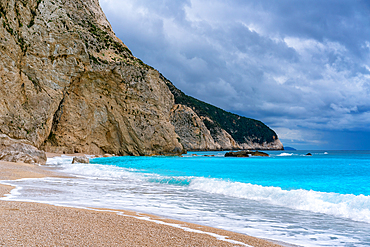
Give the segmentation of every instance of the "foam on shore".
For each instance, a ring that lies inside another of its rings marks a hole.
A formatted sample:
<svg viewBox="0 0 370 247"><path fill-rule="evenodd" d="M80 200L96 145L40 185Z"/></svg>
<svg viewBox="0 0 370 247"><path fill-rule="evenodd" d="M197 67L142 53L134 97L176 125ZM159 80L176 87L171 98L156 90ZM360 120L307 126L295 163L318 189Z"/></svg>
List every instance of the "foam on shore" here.
<svg viewBox="0 0 370 247"><path fill-rule="evenodd" d="M176 228L186 232L210 236L220 241L234 245L243 246L252 246L238 240L234 240L229 236L238 234L237 239L249 239L248 241L252 243L254 242L264 246L278 246L263 240L262 240L247 236L221 230L215 229L209 231L205 230L199 230L208 227L198 226L189 227L190 224L182 222L172 223L169 220L161 219L155 216L137 214L135 215L129 214L126 212L118 210L102 209L94 209L86 207L83 207L68 205L72 208L76 208L96 211L99 212L111 212L118 215L137 219L153 223L167 227ZM18 208L21 208L22 202L40 202L45 203L43 200L29 200L22 198L17 198L22 195L23 186L15 185L16 188L8 187L19 181L26 181L30 180L42 182L45 179L52 179L59 180L69 179L74 180L71 178L40 178L44 176L52 175L52 172L47 171L43 174L37 166L32 166L20 164L10 164L9 168L12 174L23 174L19 176L24 178L14 181L7 181L9 182L0 181L4 185L0 185L1 188L6 188L1 191L9 191L12 189L10 194L7 194L5 198L0 198L0 214L1 210L2 204L6 203L6 205L13 205ZM33 238L27 236L28 232L22 234L18 234L17 241L20 242L23 235L25 243ZM8 237L6 231L4 234L1 230L0 232L5 242L7 238L10 241L15 238ZM15 222L11 222L12 228L14 230L24 232L22 226L17 227L12 225ZM16 176L5 177L3 173L0 179L16 179ZM38 172L32 174L33 167ZM79 242L84 240L82 239L74 239ZM76 222L76 224L84 224L84 222ZM67 207L69 206L60 204L59 206ZM29 173L31 178L26 178ZM38 204L33 204L36 209ZM150 230L149 225L146 229L146 230ZM115 226L112 226L112 231L114 230ZM58 205L56 202L51 204ZM39 206L45 209L45 206ZM59 207L52 210L58 210ZM60 207L60 210L66 211ZM17 217L23 217L22 214ZM143 233L144 237L146 235L144 231ZM25 171L21 170L26 167ZM68 218L68 214L64 216ZM159 244L160 246L160 242L156 241ZM14 211L15 214L18 211ZM259 245L252 245L257 246Z"/></svg>
<svg viewBox="0 0 370 247"><path fill-rule="evenodd" d="M305 246L335 245L340 247L342 243L356 242L357 240L349 234L344 234L336 229L328 230L325 215L312 213L309 209L307 214L299 209L289 208L286 204L296 195L292 192L273 187L267 187L208 178L167 176L145 173L137 169L127 168L112 165L90 164L71 164L72 157L64 156L48 160L49 167L75 177L73 178L57 178L23 179L7 183L19 187L14 192L21 192L21 197L15 194L8 196L7 200L37 202L61 206L71 206L77 208L108 208L116 210L129 210L141 212L218 228L262 238L273 239ZM307 228L312 222L319 227L311 229ZM168 158L153 158L160 162L165 161ZM127 163L132 161L129 156ZM196 160L205 158L199 156ZM339 219L337 225L343 222ZM308 202L303 200L303 204ZM295 234L290 234L291 230Z"/></svg>

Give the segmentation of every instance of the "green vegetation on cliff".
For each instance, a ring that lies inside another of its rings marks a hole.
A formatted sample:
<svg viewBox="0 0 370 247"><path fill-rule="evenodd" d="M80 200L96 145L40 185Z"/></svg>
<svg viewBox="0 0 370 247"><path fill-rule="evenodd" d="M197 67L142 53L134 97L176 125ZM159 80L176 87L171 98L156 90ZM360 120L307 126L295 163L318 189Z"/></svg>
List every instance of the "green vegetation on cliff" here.
<svg viewBox="0 0 370 247"><path fill-rule="evenodd" d="M270 143L278 139L276 133L266 125L260 121L240 116L223 110L207 103L203 102L185 94L174 86L171 82L161 75L162 78L166 83L175 98L175 103L187 106L193 109L203 120L206 126L211 132L212 135L217 130L217 126L225 130L239 143L244 143L249 140L261 144L265 142Z"/></svg>

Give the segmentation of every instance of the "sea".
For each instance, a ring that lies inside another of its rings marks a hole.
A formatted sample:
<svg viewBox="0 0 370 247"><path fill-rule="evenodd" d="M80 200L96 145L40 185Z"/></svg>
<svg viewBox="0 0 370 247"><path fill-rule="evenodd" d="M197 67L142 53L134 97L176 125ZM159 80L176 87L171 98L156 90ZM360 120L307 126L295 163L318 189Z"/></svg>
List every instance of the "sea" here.
<svg viewBox="0 0 370 247"><path fill-rule="evenodd" d="M38 202L61 206L84 207L130 210L223 229L266 239L274 240L301 246L370 246L370 151L273 151L268 151L269 157L254 157L244 158L224 157L225 152L190 152L180 157L125 157L91 158L90 164L72 164L72 158L67 156L48 158L47 166L51 169L69 176L62 178L24 179L13 181L0 181L17 187L2 200ZM313 155L307 157L308 152Z"/></svg>

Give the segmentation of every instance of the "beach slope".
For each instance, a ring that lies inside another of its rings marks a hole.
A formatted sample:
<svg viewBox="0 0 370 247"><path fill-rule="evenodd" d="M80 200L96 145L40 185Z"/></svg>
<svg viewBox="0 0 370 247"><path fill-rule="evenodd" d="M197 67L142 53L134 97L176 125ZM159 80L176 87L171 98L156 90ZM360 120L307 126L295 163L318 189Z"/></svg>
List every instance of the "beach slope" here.
<svg viewBox="0 0 370 247"><path fill-rule="evenodd" d="M166 219L151 215L142 214L134 212L103 209L85 209L61 207L37 203L23 202L13 202L0 200L0 245L5 246L280 246L280 245L264 240L240 234L204 226ZM36 178L58 176L57 174L38 166L19 163L0 162L0 180L11 180L25 178ZM11 192L13 187L0 184L0 197Z"/></svg>

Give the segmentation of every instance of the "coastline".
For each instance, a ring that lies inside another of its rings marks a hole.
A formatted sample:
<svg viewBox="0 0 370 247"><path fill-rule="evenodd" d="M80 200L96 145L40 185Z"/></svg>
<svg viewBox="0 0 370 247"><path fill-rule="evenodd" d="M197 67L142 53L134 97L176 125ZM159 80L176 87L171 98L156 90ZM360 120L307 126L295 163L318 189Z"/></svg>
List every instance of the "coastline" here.
<svg viewBox="0 0 370 247"><path fill-rule="evenodd" d="M0 214L1 218L0 225L0 245L9 245L13 246L22 245L70 245L109 246L234 246L283 246L273 242L241 234L205 226L178 221L141 213L121 210L99 209L89 208L85 209L69 207L61 207L38 203L1 201L0 200ZM12 180L26 178L60 177L60 175L43 167L19 163L0 162L0 180ZM0 198L9 192L15 187L0 184ZM52 154L48 153L48 157L60 156L60 154ZM74 154L73 157L84 154ZM292 245L281 243L288 247Z"/></svg>

